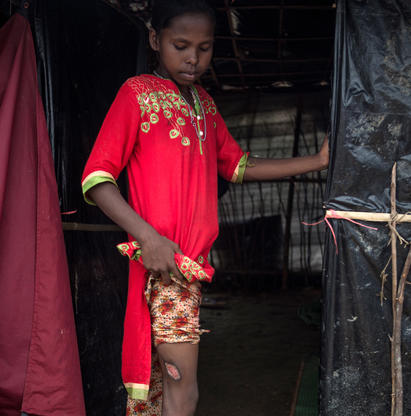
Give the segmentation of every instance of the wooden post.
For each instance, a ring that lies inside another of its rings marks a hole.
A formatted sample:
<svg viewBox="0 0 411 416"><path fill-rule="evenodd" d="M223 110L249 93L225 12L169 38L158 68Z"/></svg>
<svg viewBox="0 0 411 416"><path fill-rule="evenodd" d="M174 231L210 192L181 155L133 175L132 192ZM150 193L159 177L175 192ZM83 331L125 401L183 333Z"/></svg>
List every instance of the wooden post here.
<svg viewBox="0 0 411 416"><path fill-rule="evenodd" d="M402 367L401 344L401 326L403 307L404 295L405 287L411 264L411 247L410 247L400 279L394 305L395 310L393 324L393 334L391 342L392 344L392 356L393 367L392 369L393 399L392 412L393 416L403 416L403 384Z"/></svg>
<svg viewBox="0 0 411 416"><path fill-rule="evenodd" d="M293 207L294 193L295 184L294 183L294 178L290 179L287 203L286 222L285 227L285 231L283 243L283 256L282 279L282 289L286 290L288 286L289 262L290 243L291 237L291 224ZM301 98L298 100L297 109L295 125L294 132L294 140L292 156L294 157L298 156L299 140L301 128L302 110L302 105Z"/></svg>
<svg viewBox="0 0 411 416"><path fill-rule="evenodd" d="M400 350L400 340L396 340L397 327L396 311L397 283L397 247L396 224L395 220L396 214L396 165L395 163L392 169L391 186L391 219L390 223L391 245L392 271L392 301L393 323L393 334L391 340L391 364L392 386L392 397L391 416L397 416L398 402L398 388L400 387L398 384L398 369L396 366L396 357L398 357L398 347ZM401 351L399 351L399 356L401 356Z"/></svg>
<svg viewBox="0 0 411 416"><path fill-rule="evenodd" d="M396 162L392 168L391 191L391 219L390 223L392 258L392 297L393 319L393 332L391 340L391 363L392 385L392 397L391 416L403 416L403 384L402 367L401 344L401 326L405 286L411 263L411 248L408 254L401 276L399 284L398 283L397 258L397 240L396 225L397 221L396 200Z"/></svg>

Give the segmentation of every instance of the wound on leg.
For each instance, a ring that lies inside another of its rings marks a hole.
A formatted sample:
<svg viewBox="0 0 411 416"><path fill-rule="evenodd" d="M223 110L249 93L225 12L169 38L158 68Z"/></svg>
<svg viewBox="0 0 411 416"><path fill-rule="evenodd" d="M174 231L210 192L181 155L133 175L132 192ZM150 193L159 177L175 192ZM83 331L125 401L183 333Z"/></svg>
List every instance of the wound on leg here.
<svg viewBox="0 0 411 416"><path fill-rule="evenodd" d="M179 370L176 365L166 362L164 363L165 367L169 376L174 380L176 381L180 381L181 379L181 375Z"/></svg>

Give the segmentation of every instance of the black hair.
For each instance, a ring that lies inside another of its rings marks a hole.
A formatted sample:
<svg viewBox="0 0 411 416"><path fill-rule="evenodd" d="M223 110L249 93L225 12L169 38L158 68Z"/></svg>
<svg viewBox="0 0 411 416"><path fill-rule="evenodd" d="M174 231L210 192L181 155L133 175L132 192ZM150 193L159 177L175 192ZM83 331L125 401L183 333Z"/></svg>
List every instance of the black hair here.
<svg viewBox="0 0 411 416"><path fill-rule="evenodd" d="M207 0L155 0L152 9L151 27L158 33L163 29L169 27L173 18L189 13L196 14L203 14L207 15L214 26L216 23L216 17L213 8L208 4Z"/></svg>

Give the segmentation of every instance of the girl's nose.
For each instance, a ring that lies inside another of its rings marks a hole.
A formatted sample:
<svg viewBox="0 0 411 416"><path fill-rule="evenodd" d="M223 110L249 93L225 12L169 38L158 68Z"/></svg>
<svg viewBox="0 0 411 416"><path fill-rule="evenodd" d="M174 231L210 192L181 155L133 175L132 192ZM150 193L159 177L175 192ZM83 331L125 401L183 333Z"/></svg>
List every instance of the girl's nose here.
<svg viewBox="0 0 411 416"><path fill-rule="evenodd" d="M186 58L186 62L192 65L196 65L198 62L198 55L196 51L190 51Z"/></svg>

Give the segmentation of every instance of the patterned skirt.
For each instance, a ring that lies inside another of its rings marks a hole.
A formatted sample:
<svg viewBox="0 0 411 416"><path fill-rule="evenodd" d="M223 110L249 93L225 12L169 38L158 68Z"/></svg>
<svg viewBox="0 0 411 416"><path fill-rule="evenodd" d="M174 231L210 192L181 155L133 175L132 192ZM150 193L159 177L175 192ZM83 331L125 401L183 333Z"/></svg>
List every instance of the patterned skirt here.
<svg viewBox="0 0 411 416"><path fill-rule="evenodd" d="M161 278L149 275L146 286L145 294L150 311L153 346L152 364L149 395L147 401L135 400L128 397L126 416L161 416L162 400L162 374L159 359L155 347L162 343L188 343L195 344L199 343L201 334L208 331L200 330L199 319L199 312L201 300L201 288L187 282L172 277L172 283L168 286L163 284Z"/></svg>

